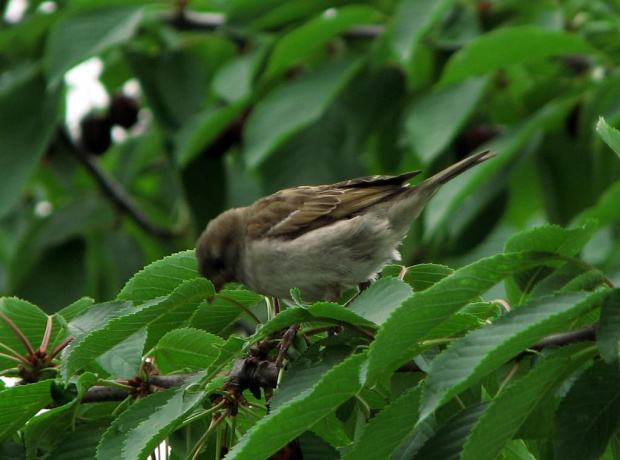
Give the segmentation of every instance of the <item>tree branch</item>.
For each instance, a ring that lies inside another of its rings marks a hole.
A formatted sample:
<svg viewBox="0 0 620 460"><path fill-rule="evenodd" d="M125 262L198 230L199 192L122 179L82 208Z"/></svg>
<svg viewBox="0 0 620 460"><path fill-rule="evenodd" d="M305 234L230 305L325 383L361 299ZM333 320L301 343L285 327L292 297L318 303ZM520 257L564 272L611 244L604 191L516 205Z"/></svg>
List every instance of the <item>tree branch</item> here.
<svg viewBox="0 0 620 460"><path fill-rule="evenodd" d="M142 228L149 233L157 237L165 239L169 239L179 235L180 231L175 229L169 229L161 227L153 223L147 215L142 212L125 191L122 186L112 179L100 166L92 155L85 151L72 140L65 127L59 127L59 138L87 170L96 182L99 187L106 197L110 199L118 209L125 213L137 223Z"/></svg>
<svg viewBox="0 0 620 460"><path fill-rule="evenodd" d="M162 14L162 20L176 29L188 31L213 31L227 26L227 19L224 14L214 13L201 13L185 9L172 12L167 12ZM354 26L344 32L343 37L346 39L373 39L380 35L384 32L385 27L381 25L360 25ZM233 34L231 30L227 30L235 41L242 43L246 41L239 36Z"/></svg>
<svg viewBox="0 0 620 460"><path fill-rule="evenodd" d="M276 366L273 362L246 357L238 359L233 366L229 375L229 380L226 387L226 391L235 390L240 393L245 389L249 389L256 395L259 387L266 388L275 388L278 374ZM548 347L558 347L579 342L596 340L597 322L589 326L572 331L548 336L528 349L531 350L540 351ZM111 401L121 401L127 398L127 392L113 388L100 386L96 386L89 389L82 400L83 403L87 403ZM194 374L179 374L177 375L162 376L156 375L150 377L149 384L154 388L173 388L181 385ZM400 367L397 372L420 372L419 366L412 362ZM532 351L524 351L514 359L520 359Z"/></svg>
<svg viewBox="0 0 620 460"><path fill-rule="evenodd" d="M596 334L598 327L598 323L593 323L592 325L582 328L564 333L554 334L543 339L535 345L529 348L533 350L540 351L547 347L556 346L563 346L572 343L576 343L586 341L592 341L596 340Z"/></svg>

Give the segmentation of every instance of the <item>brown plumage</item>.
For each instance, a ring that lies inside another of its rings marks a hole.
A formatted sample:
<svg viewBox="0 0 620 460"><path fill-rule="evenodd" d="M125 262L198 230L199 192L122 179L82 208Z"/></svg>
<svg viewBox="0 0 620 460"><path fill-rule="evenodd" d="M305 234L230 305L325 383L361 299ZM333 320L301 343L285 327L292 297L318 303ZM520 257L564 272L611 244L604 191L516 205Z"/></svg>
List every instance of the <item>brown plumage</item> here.
<svg viewBox="0 0 620 460"><path fill-rule="evenodd" d="M397 248L415 219L440 186L474 166L494 156L489 150L469 157L414 186L408 186L407 182L422 171L415 171L395 176L369 176L328 185L304 186L283 190L259 200L250 206L226 211L210 222L198 241L196 252L200 273L210 279L218 290L225 282L234 281L241 282L254 291L282 298L289 298L290 289L296 287L300 289L303 301L338 300L342 289L372 280L388 261L399 258Z"/></svg>

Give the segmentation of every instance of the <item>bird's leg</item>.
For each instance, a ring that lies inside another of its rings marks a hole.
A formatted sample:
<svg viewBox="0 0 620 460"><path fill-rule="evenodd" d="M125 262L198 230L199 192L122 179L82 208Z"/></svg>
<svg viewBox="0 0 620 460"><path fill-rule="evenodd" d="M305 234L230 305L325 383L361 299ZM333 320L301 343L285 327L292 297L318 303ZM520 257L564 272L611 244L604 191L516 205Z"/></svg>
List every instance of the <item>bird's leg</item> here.
<svg viewBox="0 0 620 460"><path fill-rule="evenodd" d="M328 302L332 302L337 303L341 297L342 291L341 287L338 285L334 285L329 287L325 290L324 296L324 300Z"/></svg>
<svg viewBox="0 0 620 460"><path fill-rule="evenodd" d="M363 292L364 291L371 286L372 282L372 280L368 280L366 281L358 284L359 293Z"/></svg>
<svg viewBox="0 0 620 460"><path fill-rule="evenodd" d="M275 297L274 298L274 304L273 302L274 308L274 316L279 314L280 312L280 307L279 298Z"/></svg>
<svg viewBox="0 0 620 460"><path fill-rule="evenodd" d="M354 294L344 305L344 307L348 307L352 302L358 298L360 294L368 288L372 283L371 279L367 281L362 283L358 283L358 293Z"/></svg>
<svg viewBox="0 0 620 460"><path fill-rule="evenodd" d="M292 326L288 328L284 334L280 343L279 350L275 363L277 368L280 369L286 356L289 349L296 335L300 328L299 324Z"/></svg>

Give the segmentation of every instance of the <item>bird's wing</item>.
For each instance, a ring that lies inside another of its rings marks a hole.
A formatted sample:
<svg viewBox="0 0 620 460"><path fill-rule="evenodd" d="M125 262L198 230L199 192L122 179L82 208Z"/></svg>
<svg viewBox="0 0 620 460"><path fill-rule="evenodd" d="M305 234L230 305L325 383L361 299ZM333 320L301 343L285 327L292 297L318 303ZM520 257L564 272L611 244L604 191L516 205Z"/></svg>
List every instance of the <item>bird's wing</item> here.
<svg viewBox="0 0 620 460"><path fill-rule="evenodd" d="M381 201L404 189L403 184L420 172L416 171L397 176L370 176L323 186L309 186L286 189L257 201L252 207L247 227L247 234L250 239L257 239L265 237L295 238L308 231L327 225L336 220L350 217L365 208Z"/></svg>

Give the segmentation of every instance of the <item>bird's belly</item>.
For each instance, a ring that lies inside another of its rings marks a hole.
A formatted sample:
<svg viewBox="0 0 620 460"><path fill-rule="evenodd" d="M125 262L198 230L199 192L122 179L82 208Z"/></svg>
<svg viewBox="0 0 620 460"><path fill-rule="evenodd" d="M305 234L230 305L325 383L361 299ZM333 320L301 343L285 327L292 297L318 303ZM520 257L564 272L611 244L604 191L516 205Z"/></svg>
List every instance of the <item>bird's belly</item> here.
<svg viewBox="0 0 620 460"><path fill-rule="evenodd" d="M401 239L389 230L385 221L360 217L337 223L305 234L293 240L266 239L255 243L247 255L250 269L246 281L247 287L261 293L290 300L290 291L294 286L300 290L302 300L308 302L324 300L328 292L337 292L372 279L388 262L399 258L397 247Z"/></svg>

